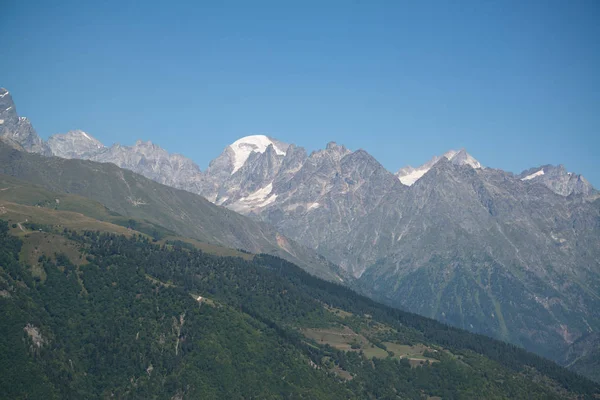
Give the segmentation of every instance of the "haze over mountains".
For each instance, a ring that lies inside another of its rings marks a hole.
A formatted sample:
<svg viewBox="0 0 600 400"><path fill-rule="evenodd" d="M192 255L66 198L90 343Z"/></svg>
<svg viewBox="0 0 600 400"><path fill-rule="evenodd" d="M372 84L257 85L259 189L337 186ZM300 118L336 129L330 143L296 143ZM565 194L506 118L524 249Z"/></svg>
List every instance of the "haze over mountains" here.
<svg viewBox="0 0 600 400"><path fill-rule="evenodd" d="M323 149L309 154L301 147L261 135L248 136L228 145L204 172L185 156L170 154L155 144L139 141L132 146L105 146L88 133L75 131L53 136L44 143L26 119L20 118L8 92L0 89L0 134L13 146L39 154L112 163L158 182L204 196L209 201L273 226L279 232L324 256L354 278L352 285L375 299L470 330L503 339L559 361L571 344L600 329L600 201L598 193L582 176L569 172L562 166L538 166L517 175L486 167L463 149L450 151L416 168L406 166L393 175L365 150L352 151L332 141Z"/></svg>

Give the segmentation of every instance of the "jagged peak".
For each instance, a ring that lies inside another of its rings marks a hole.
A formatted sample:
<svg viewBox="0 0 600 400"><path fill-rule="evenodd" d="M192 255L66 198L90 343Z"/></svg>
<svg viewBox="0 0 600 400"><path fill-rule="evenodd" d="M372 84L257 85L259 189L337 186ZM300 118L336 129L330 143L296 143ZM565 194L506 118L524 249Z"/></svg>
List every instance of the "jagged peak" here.
<svg viewBox="0 0 600 400"><path fill-rule="evenodd" d="M399 169L395 174L402 183L409 186L413 185L417 181L437 163L441 160L445 159L456 165L468 165L475 169L480 169L484 167L463 148L459 150L450 150L446 152L441 156L435 156L427 162L416 168L410 166L406 166Z"/></svg>
<svg viewBox="0 0 600 400"><path fill-rule="evenodd" d="M359 149L351 153L348 150L347 157L344 157L344 160L348 159L351 160L360 160L368 162L374 162L378 164L380 164L372 155L365 150L363 149Z"/></svg>
<svg viewBox="0 0 600 400"><path fill-rule="evenodd" d="M326 146L326 150L332 150L345 149L345 146L341 145L339 145L334 141L329 141Z"/></svg>
<svg viewBox="0 0 600 400"><path fill-rule="evenodd" d="M475 169L479 169L483 166L463 148L457 152L449 158L444 155L447 158L455 165L469 165Z"/></svg>
<svg viewBox="0 0 600 400"><path fill-rule="evenodd" d="M72 142L79 141L87 145L91 145L98 148L102 148L105 147L100 141L91 135L81 130L71 130L66 133L62 134L55 134L51 136L48 140L49 143L60 140L68 140Z"/></svg>
<svg viewBox="0 0 600 400"><path fill-rule="evenodd" d="M565 166L561 164L557 166L548 164L537 167L534 167L526 170L517 175L516 178L525 183L541 183L549 188L556 193L563 196L576 195L580 195L589 196L597 193L596 189L582 175L567 171Z"/></svg>
<svg viewBox="0 0 600 400"><path fill-rule="evenodd" d="M251 135L240 138L227 147L232 150L232 155L233 169L230 174L233 174L243 166L246 162L251 153L257 152L258 153L264 153L271 144L277 155L285 155L288 145L275 139L273 139L265 135Z"/></svg>
<svg viewBox="0 0 600 400"><path fill-rule="evenodd" d="M64 134L57 134L50 137L64 137L79 138L87 140L92 142L96 142L101 144L102 143L91 135L82 130L75 129L77 130L71 130Z"/></svg>

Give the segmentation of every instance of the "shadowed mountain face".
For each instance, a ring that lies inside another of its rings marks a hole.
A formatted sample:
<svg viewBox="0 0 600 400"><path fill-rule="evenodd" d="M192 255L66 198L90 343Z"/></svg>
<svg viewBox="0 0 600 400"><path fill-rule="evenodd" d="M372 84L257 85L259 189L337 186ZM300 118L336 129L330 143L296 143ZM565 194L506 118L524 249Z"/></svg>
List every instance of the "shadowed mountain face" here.
<svg viewBox="0 0 600 400"><path fill-rule="evenodd" d="M375 262L359 277L362 287L377 298L458 326L505 339L550 357L557 357L556 349L563 348L581 335L598 329L600 298L600 272L598 255L600 251L600 203L586 201L580 197L571 199L557 195L542 185L531 185L515 179L509 174L495 170L477 170L453 165L449 162L440 162L399 200L404 215L397 221L397 230L386 238L397 242L393 251ZM369 221L390 213L383 211L383 215L371 215Z"/></svg>
<svg viewBox="0 0 600 400"><path fill-rule="evenodd" d="M106 149L90 139L88 133L56 135L48 143L55 154L113 163L159 182L202 195L212 202L271 225L284 235L320 253L356 279L355 286L374 298L464 328L507 340L557 360L562 358L561 352L580 337L600 329L600 204L597 191L582 177L568 172L562 167L544 166L530 169L518 175L485 167L464 150L448 152L417 168L405 167L393 175L364 150L353 151L334 143L310 154L302 148L262 135L245 137L231 144L203 172L190 160L178 155L171 155L156 145L140 142L131 147L115 145Z"/></svg>
<svg viewBox="0 0 600 400"><path fill-rule="evenodd" d="M576 341L570 346L562 363L570 369L595 381L600 383L600 332L593 332L582 337Z"/></svg>

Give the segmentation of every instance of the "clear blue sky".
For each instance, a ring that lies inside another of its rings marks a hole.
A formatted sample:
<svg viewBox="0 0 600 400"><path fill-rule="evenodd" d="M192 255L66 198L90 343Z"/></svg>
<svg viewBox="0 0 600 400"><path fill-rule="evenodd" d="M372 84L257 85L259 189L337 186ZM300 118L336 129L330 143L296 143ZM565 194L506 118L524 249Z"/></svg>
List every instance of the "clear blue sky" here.
<svg viewBox="0 0 600 400"><path fill-rule="evenodd" d="M244 135L262 133L315 150L334 140L353 149L364 148L392 171L407 164L417 165L451 148L464 147L485 165L516 172L544 163L565 164L569 170L583 174L598 188L600 183L600 1L483 1L286 1L103 1L58 1L0 0L0 85L12 91L19 113L30 118L41 137L82 128L107 144L132 144L137 138L154 141L170 151L182 153L198 162L202 169L230 143Z"/></svg>

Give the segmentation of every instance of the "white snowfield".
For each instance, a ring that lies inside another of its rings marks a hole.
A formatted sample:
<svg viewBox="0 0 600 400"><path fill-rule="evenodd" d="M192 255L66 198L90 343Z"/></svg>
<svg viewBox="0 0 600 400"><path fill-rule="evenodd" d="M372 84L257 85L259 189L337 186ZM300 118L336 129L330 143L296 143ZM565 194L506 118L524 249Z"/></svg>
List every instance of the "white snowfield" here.
<svg viewBox="0 0 600 400"><path fill-rule="evenodd" d="M399 179L404 185L411 186L418 180L427 172L428 172L429 168L424 168L422 169L418 168L420 169L415 169L411 172L406 175L397 177L399 178Z"/></svg>
<svg viewBox="0 0 600 400"><path fill-rule="evenodd" d="M94 140L84 132L82 131L79 132L83 135L83 136L89 140Z"/></svg>
<svg viewBox="0 0 600 400"><path fill-rule="evenodd" d="M252 193L245 197L241 198L231 205L231 208L236 211L248 210L252 210L256 208L264 207L272 203L276 200L277 196L276 194L271 194L273 187L272 183L270 183L262 188Z"/></svg>
<svg viewBox="0 0 600 400"><path fill-rule="evenodd" d="M234 151L234 161L233 159L234 168L231 174L235 173L238 170L244 165L251 153L255 152L264 153L269 145L273 145L274 149L278 155L285 155L286 153L277 147L274 142L264 135L250 135L242 138L236 141L229 146Z"/></svg>
<svg viewBox="0 0 600 400"><path fill-rule="evenodd" d="M530 180L538 176L544 175L544 170L542 169L538 171L525 177L521 179L523 181Z"/></svg>
<svg viewBox="0 0 600 400"><path fill-rule="evenodd" d="M8 90L6 93L0 95L0 98L2 98L9 94Z"/></svg>
<svg viewBox="0 0 600 400"><path fill-rule="evenodd" d="M451 150L442 155L441 157L435 156L428 162L416 168L413 168L409 166L401 169L395 174L404 185L411 186L424 175L443 157L460 165L469 165L476 170L482 168L481 164L464 150L459 151Z"/></svg>

